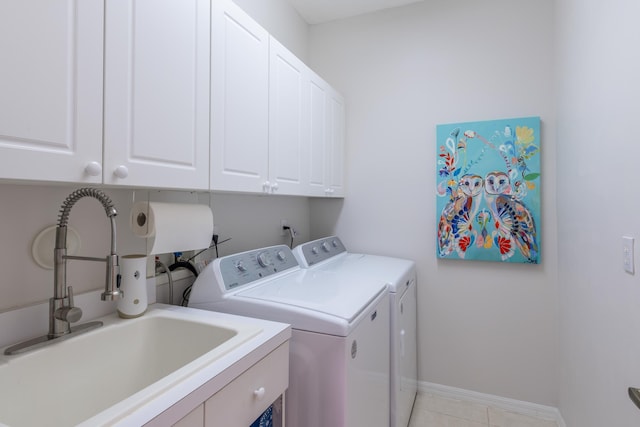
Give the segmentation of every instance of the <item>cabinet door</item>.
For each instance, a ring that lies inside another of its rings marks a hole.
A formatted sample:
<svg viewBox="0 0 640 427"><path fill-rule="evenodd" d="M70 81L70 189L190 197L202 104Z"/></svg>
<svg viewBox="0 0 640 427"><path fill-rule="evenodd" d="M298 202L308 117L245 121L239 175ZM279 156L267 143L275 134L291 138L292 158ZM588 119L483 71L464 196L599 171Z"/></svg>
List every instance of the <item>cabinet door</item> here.
<svg viewBox="0 0 640 427"><path fill-rule="evenodd" d="M308 117L307 138L309 146L306 171L310 196L326 196L325 191L328 188L326 184L327 162L327 138L329 98L329 88L325 81L315 74L311 72L310 77L306 83L308 112Z"/></svg>
<svg viewBox="0 0 640 427"><path fill-rule="evenodd" d="M328 121L327 160L326 185L327 183L326 195L334 197L344 197L344 157L345 125L345 109L344 100L341 95L334 90L330 89L328 112Z"/></svg>
<svg viewBox="0 0 640 427"><path fill-rule="evenodd" d="M287 341L251 367L211 397L205 403L205 427L244 427L249 426L288 388L289 380L289 345Z"/></svg>
<svg viewBox="0 0 640 427"><path fill-rule="evenodd" d="M308 192L303 175L303 160L308 157L307 153L309 145L306 138L308 122L308 115L304 108L307 104L305 87L309 72L306 65L271 36L270 43L269 104L269 179L271 192L275 194L304 195Z"/></svg>
<svg viewBox="0 0 640 427"><path fill-rule="evenodd" d="M106 2L105 65L105 136L104 184L175 188L208 189L209 173L209 100L210 0L122 0Z"/></svg>
<svg viewBox="0 0 640 427"><path fill-rule="evenodd" d="M195 409L180 420L171 427L204 427L204 404L201 404Z"/></svg>
<svg viewBox="0 0 640 427"><path fill-rule="evenodd" d="M103 8L103 0L2 0L0 4L0 99L0 178L77 182L100 182L102 156Z"/></svg>
<svg viewBox="0 0 640 427"><path fill-rule="evenodd" d="M269 37L268 32L254 21L243 11L230 0L215 0L212 9L211 84L211 189L218 190L259 192L268 191L268 113Z"/></svg>

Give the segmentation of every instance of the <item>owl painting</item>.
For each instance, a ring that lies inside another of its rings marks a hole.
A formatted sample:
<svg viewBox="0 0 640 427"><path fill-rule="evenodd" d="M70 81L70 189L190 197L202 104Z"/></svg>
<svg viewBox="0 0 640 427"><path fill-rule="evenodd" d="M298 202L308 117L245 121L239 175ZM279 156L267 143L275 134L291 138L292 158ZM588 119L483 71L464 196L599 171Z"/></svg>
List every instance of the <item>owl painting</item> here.
<svg viewBox="0 0 640 427"><path fill-rule="evenodd" d="M437 126L437 174L436 191L437 227L436 250L439 258L526 263L536 264L540 262L540 117L521 118L479 122L459 123Z"/></svg>
<svg viewBox="0 0 640 427"><path fill-rule="evenodd" d="M495 229L492 233L493 240L503 260L510 258L514 254L516 247L528 262L537 263L538 250L537 237L537 232L532 214L524 204L511 195L512 191L509 176L502 172L489 172L485 178L485 199L493 216Z"/></svg>
<svg viewBox="0 0 640 427"><path fill-rule="evenodd" d="M455 250L463 259L467 248L472 244L475 239L475 231L473 230L472 221L478 208L479 200L482 196L483 178L477 175L464 175L459 181L456 193L442 211L440 217L438 228L439 253L443 256L451 254Z"/></svg>

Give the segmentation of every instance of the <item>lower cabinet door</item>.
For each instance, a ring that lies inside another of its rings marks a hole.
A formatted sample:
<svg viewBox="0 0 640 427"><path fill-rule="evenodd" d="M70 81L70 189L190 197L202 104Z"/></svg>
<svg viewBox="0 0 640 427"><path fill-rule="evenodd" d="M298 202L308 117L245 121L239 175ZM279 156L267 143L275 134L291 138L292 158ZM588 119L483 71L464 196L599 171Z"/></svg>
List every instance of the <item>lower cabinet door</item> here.
<svg viewBox="0 0 640 427"><path fill-rule="evenodd" d="M260 361L254 365L205 402L205 427L248 427L288 388L289 360L289 343L287 342L279 347Z"/></svg>

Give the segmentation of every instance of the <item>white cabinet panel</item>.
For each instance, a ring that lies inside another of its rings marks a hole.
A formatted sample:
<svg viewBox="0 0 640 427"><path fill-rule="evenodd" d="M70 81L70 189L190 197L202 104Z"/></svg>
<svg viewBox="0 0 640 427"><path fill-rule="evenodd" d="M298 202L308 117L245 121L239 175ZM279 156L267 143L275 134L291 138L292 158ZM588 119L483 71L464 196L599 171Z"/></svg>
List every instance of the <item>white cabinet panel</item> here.
<svg viewBox="0 0 640 427"><path fill-rule="evenodd" d="M325 196L326 185L325 181L327 157L327 125L328 121L327 114L329 103L328 88L326 83L318 76L314 73L310 73L310 78L307 83L308 99L309 122L307 130L307 135L309 147L308 166L307 172L308 176L309 192L311 196Z"/></svg>
<svg viewBox="0 0 640 427"><path fill-rule="evenodd" d="M204 404L201 404L195 409L187 415L172 426L173 427L204 427Z"/></svg>
<svg viewBox="0 0 640 427"><path fill-rule="evenodd" d="M268 120L269 36L267 31L259 25L230 0L213 1L212 16L211 76L211 189L218 190L257 192L265 192L265 185L268 180Z"/></svg>
<svg viewBox="0 0 640 427"><path fill-rule="evenodd" d="M106 2L105 83L104 184L207 189L209 178L209 102L210 0L129 0Z"/></svg>
<svg viewBox="0 0 640 427"><path fill-rule="evenodd" d="M254 365L205 402L205 427L247 427L266 410L288 388L289 380L289 342L286 342Z"/></svg>
<svg viewBox="0 0 640 427"><path fill-rule="evenodd" d="M307 103L305 86L308 79L308 67L275 39L271 37L270 48L269 101L269 180L272 192L276 194L299 195L305 195L307 191L303 174L303 161L307 158L308 142L305 135L308 124L308 116L304 109Z"/></svg>
<svg viewBox="0 0 640 427"><path fill-rule="evenodd" d="M345 106L343 97L333 89L330 90L328 113L328 125L327 129L328 135L326 174L326 182L327 186L326 195L333 197L340 197L344 196L344 161L345 127Z"/></svg>
<svg viewBox="0 0 640 427"><path fill-rule="evenodd" d="M307 84L309 119L307 138L309 149L308 165L307 172L308 192L310 196L344 197L344 132L345 114L344 101L341 95L337 92L325 81L311 71Z"/></svg>
<svg viewBox="0 0 640 427"><path fill-rule="evenodd" d="M100 168L102 161L103 4L103 0L3 0L0 4L0 95L0 178L84 182L101 182ZM85 172L85 167L94 161L97 168L92 169L93 176Z"/></svg>

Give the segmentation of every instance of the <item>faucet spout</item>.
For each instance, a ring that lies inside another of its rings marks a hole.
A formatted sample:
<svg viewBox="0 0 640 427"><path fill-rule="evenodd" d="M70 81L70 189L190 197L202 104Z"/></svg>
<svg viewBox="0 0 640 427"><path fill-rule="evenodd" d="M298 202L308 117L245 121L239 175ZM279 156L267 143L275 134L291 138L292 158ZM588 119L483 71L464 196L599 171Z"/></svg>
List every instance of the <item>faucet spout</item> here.
<svg viewBox="0 0 640 427"><path fill-rule="evenodd" d="M95 260L106 262L106 268L105 289L101 296L104 301L121 298L119 262L116 250L116 228L115 219L117 212L110 198L100 190L92 188L81 188L70 194L65 200L60 208L58 224L56 231L56 245L54 251L54 295L50 302L51 310L49 335L54 337L69 333L71 320L67 315L70 308L74 308L66 283L66 259ZM92 197L101 202L107 216L110 220L111 232L111 238L110 251L106 258L71 257L66 254L67 226L70 212L75 203L85 197ZM74 311L73 318L77 321L81 315Z"/></svg>
<svg viewBox="0 0 640 427"><path fill-rule="evenodd" d="M122 297L123 293L120 289L120 283L121 279L118 256L116 252L116 229L115 218L117 212L110 198L100 190L92 188L82 188L73 192L65 199L60 210L58 224L56 231L54 254L54 295L49 301L49 334L17 344L6 349L4 353L8 355L17 354L46 345L56 339L60 340L102 326L102 322L96 321L82 324L71 328L71 324L79 321L82 315L82 310L74 305L72 287L66 285L66 263L68 259L106 262L107 268L106 272L105 289L101 296L101 300L114 300ZM111 241L109 254L104 258L73 256L67 256L67 228L70 211L77 201L85 197L92 197L101 202L110 221L111 229Z"/></svg>

